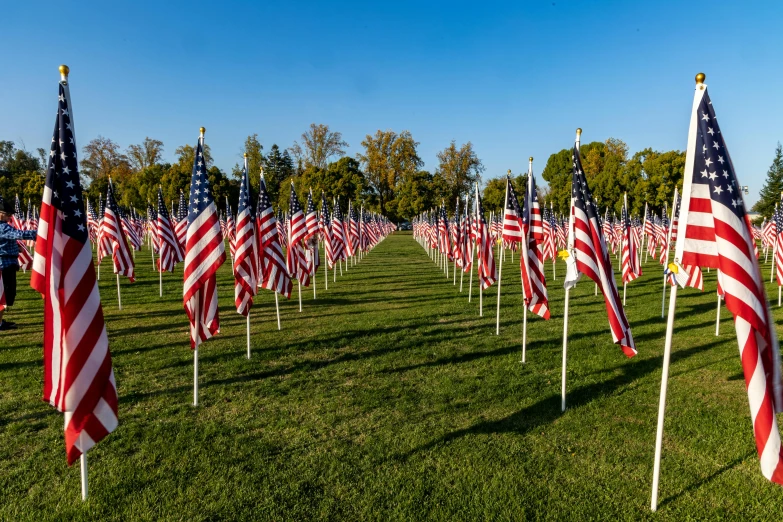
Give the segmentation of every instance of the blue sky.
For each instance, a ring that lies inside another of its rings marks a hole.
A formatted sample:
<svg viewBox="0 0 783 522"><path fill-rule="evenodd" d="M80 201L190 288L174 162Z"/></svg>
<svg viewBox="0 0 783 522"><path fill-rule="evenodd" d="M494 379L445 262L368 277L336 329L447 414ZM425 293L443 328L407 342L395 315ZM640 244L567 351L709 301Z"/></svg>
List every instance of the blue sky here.
<svg viewBox="0 0 783 522"><path fill-rule="evenodd" d="M198 127L203 125L217 165L228 172L237 161L246 135L257 132L266 150L274 143L289 147L313 121L342 132L352 155L359 151L362 137L379 129L411 130L428 170L437 168L436 154L451 141L472 141L486 168L484 179L525 169L528 156L535 156L534 170L540 173L549 154L572 145L575 127L584 128L583 141L622 138L633 152L648 146L658 150L685 149L695 73L703 70L740 180L752 188L746 202L754 203L781 134L783 107L776 96L783 83L779 55L783 40L779 26L783 13L783 2L557 2L422 2L186 2L15 2L5 6L0 45L5 52L0 77L0 139L14 140L32 150L50 142L59 63L69 64L77 135L80 145L101 134L125 146L150 136L164 141L166 159L172 160L176 146L197 141Z"/></svg>

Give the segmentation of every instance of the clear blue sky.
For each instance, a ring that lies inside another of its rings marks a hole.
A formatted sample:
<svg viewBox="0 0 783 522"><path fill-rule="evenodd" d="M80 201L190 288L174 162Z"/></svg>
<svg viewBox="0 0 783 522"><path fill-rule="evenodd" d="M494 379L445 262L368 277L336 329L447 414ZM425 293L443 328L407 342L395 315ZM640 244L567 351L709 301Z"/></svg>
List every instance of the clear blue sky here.
<svg viewBox="0 0 783 522"><path fill-rule="evenodd" d="M754 203L782 132L783 106L780 102L783 2L667 2L516 1L505 4L489 2L418 2L185 2L12 2L4 6L0 45L4 52L0 77L0 138L22 142L30 151L50 143L59 63L69 64L78 144L102 134L125 146L148 136L163 140L169 161L178 145L196 142L199 126L203 125L217 165L228 172L239 159L243 139L257 132L266 150L274 143L289 147L312 122L325 123L344 134L351 155L359 151L362 137L379 129L411 130L427 169L436 170L436 153L452 141L472 141L486 168L484 179L525 169L528 156L535 156L534 170L540 173L549 154L571 146L576 126L584 129L583 142L616 137L628 143L631 153L648 146L658 150L685 149L695 73L703 70L741 182L752 187L747 203Z"/></svg>

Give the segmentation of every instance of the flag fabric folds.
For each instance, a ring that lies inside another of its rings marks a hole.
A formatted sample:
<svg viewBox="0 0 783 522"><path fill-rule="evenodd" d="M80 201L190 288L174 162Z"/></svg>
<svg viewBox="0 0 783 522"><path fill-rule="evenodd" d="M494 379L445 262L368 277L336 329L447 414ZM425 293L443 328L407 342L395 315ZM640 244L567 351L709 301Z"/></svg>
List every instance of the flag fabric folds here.
<svg viewBox="0 0 783 522"><path fill-rule="evenodd" d="M134 262L122 225L122 218L114 196L113 185L109 179L109 184L107 190L106 202L101 230L102 237L99 241L103 246L105 256L111 250L114 273L128 277L131 282L135 281L134 272Z"/></svg>
<svg viewBox="0 0 783 522"><path fill-rule="evenodd" d="M253 296L257 294L258 280L258 268L257 237L255 229L255 219L251 202L247 165L245 165L242 172L236 222L236 229L234 233L236 246L233 263L233 271L235 282L235 305L239 314L247 316L253 303Z"/></svg>
<svg viewBox="0 0 783 522"><path fill-rule="evenodd" d="M718 268L726 306L733 316L749 401L756 444L763 477L783 485L783 456L775 413L783 411L783 385L781 378L778 340L765 293L763 280L754 251L754 237L734 169L705 84L698 84L694 101L685 167L682 204L675 260L683 265Z"/></svg>
<svg viewBox="0 0 783 522"><path fill-rule="evenodd" d="M572 154L573 168L572 191L572 217L573 223L568 244L573 244L573 252L578 272L586 275L597 284L604 296L609 323L614 343L620 345L626 356L631 357L637 353L628 322L618 292L611 263L594 201L582 168L579 150L575 145ZM576 279L567 277L565 284L570 287L576 285Z"/></svg>
<svg viewBox="0 0 783 522"><path fill-rule="evenodd" d="M260 181L256 212L256 227L258 238L258 250L259 258L258 265L260 272L260 287L283 295L287 298L291 298L292 284L286 265L278 231L278 222L267 193L265 181L262 173Z"/></svg>
<svg viewBox="0 0 783 522"><path fill-rule="evenodd" d="M200 137L195 150L191 181L188 207L184 269L183 303L190 322L191 349L195 347L219 332L219 318L216 279L216 272L226 259L224 240L220 228L218 212L206 173L206 167L203 155L203 137Z"/></svg>
<svg viewBox="0 0 783 522"><path fill-rule="evenodd" d="M157 261L159 271L166 271L173 272L176 264L183 261L183 253L180 248L170 216L164 202L161 188L159 186L157 201L157 216L154 229L154 238L156 241L159 257Z"/></svg>
<svg viewBox="0 0 783 522"><path fill-rule="evenodd" d="M485 218L478 187L476 187L475 229L477 250L478 269L478 273L482 290L486 289L496 282L498 275L493 250L493 243L489 228Z"/></svg>
<svg viewBox="0 0 783 522"><path fill-rule="evenodd" d="M47 169L36 244L31 286L42 295L44 304L43 339L44 378L43 399L65 415L65 443L68 465L72 464L85 452L112 432L118 425L116 388L109 346L89 240L89 234L80 181L68 86L63 82L59 87L58 108Z"/></svg>

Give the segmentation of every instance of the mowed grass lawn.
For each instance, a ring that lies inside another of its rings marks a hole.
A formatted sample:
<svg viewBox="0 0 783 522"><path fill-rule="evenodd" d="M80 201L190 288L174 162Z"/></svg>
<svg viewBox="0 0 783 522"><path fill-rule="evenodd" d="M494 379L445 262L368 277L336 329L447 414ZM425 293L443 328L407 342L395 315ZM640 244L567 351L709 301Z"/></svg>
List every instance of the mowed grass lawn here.
<svg viewBox="0 0 783 522"><path fill-rule="evenodd" d="M137 283L122 282L123 311L117 309L115 281L105 268L100 287L120 400L118 429L89 453L90 498L80 501L78 466L66 467L61 415L41 400L41 299L29 287L29 275L20 275L20 299L9 315L21 329L0 334L0 520L206 520L229 519L288 520L348 520L693 519L782 520L783 488L765 481L760 472L734 330L725 308L720 337L715 337L715 273L705 274L705 292L679 292L664 443L659 512L650 513L649 504L665 325L661 317L661 266L649 260L643 277L629 286L627 311L640 355L628 360L611 341L603 302L590 280L581 281L571 297L567 412L559 411L563 298L561 262L557 282L548 281L552 320L529 319L527 365L520 364L521 302L518 261L507 256L503 272L501 336L495 336L496 286L485 294L483 319L479 317L475 279L472 304L467 300L467 276L462 293L442 274L408 232L393 235L324 290L322 270L317 277L318 300L305 288L302 314L295 300L281 301L282 331L276 329L273 294L262 291L252 311L252 359L245 358L245 321L233 308L233 281L228 263L219 272L222 332L200 349L200 406L192 407L192 358L181 300L181 271L164 275L164 298L158 298L158 275L153 272L148 250L137 253ZM776 319L783 320L772 284L768 286Z"/></svg>

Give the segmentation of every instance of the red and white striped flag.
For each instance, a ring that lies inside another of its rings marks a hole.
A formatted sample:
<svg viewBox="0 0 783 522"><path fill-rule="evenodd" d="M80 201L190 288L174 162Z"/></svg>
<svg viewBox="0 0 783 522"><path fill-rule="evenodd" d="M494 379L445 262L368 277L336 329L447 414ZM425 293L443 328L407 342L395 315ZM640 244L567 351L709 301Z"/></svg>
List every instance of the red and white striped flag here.
<svg viewBox="0 0 783 522"><path fill-rule="evenodd" d="M783 411L783 391L777 335L765 293L763 280L754 251L754 237L742 196L742 189L739 183L705 85L698 82L695 93L687 149L678 242L674 256L681 264L718 269L726 306L733 316L749 401L753 427L762 473L769 480L783 485L783 455L775 413Z"/></svg>
<svg viewBox="0 0 783 522"><path fill-rule="evenodd" d="M263 174L260 179L259 194L256 211L256 228L258 237L259 253L258 266L261 272L260 287L279 293L290 299L292 288L292 283L287 269L277 228L277 221L274 210L269 199Z"/></svg>
<svg viewBox="0 0 783 522"><path fill-rule="evenodd" d="M220 331L216 281L216 272L226 259L224 240L220 227L218 212L207 176L207 170L203 153L203 134L199 139L195 150L189 197L184 268L183 303L190 322L190 337L192 350Z"/></svg>
<svg viewBox="0 0 783 522"><path fill-rule="evenodd" d="M164 202L161 187L159 187L157 202L157 216L154 229L154 238L156 239L159 257L157 261L159 271L166 271L173 272L176 264L183 261L183 253L180 247L173 228L172 223Z"/></svg>
<svg viewBox="0 0 783 522"><path fill-rule="evenodd" d="M325 198L325 194L322 190L322 197L319 223L319 227L324 243L324 247L327 265L331 269L334 263L334 260L332 246L332 236L330 219L328 205Z"/></svg>
<svg viewBox="0 0 783 522"><path fill-rule="evenodd" d="M43 338L44 378L43 399L65 414L65 446L69 466L118 426L118 400L109 346L89 240L89 235L79 174L68 87L64 80L60 84L57 116L52 140L39 221L31 286L43 296L44 305Z"/></svg>
<svg viewBox="0 0 783 522"><path fill-rule="evenodd" d="M288 244L286 260L286 266L288 271L291 276L296 278L303 286L309 286L310 278L310 270L307 257L302 243L307 233L306 221L303 210L292 182L289 202L290 218L288 226Z"/></svg>
<svg viewBox="0 0 783 522"><path fill-rule="evenodd" d="M571 216L573 223L569 228L569 249L575 256L576 267L578 272L586 275L596 283L603 293L610 327L614 343L619 344L626 355L631 358L637 353L628 322L618 292L611 263L599 221L596 206L583 171L578 146L575 145L572 154L573 168ZM565 281L566 286L574 286L577 280L570 274Z"/></svg>
<svg viewBox="0 0 783 522"><path fill-rule="evenodd" d="M258 280L258 268L257 237L255 229L255 219L250 198L250 191L248 175L247 156L245 162L241 177L236 228L234 234L236 247L233 264L233 271L235 282L235 305L239 314L247 316L253 303L253 296L257 294Z"/></svg>
<svg viewBox="0 0 783 522"><path fill-rule="evenodd" d="M475 214L475 227L478 267L478 273L480 280L481 288L486 289L496 282L498 277L493 250L493 242L489 227L486 221L479 192L478 183L476 183Z"/></svg>
<svg viewBox="0 0 783 522"><path fill-rule="evenodd" d="M131 282L135 281L134 272L134 262L122 225L122 219L114 196L113 185L110 178L107 190L106 204L101 229L101 236L98 243L103 246L105 256L110 251L112 254L114 273L128 277Z"/></svg>
<svg viewBox="0 0 783 522"><path fill-rule="evenodd" d="M545 319L549 319L550 317L541 243L543 242L543 227L535 180L532 170L532 157L528 174L528 184L521 216L524 240L521 242L520 263L523 280L524 301L529 310ZM513 195L513 188L507 178L507 187Z"/></svg>
<svg viewBox="0 0 783 522"><path fill-rule="evenodd" d="M175 233L180 247L180 251L184 253L185 249L188 218L187 204L182 190L180 190L179 200L178 205L176 218L177 220L175 227ZM172 212L172 219L174 216Z"/></svg>
<svg viewBox="0 0 783 522"><path fill-rule="evenodd" d="M637 241L632 230L627 203L627 196L625 194L621 217L622 233L622 251L621 255L622 281L627 284L642 275Z"/></svg>

